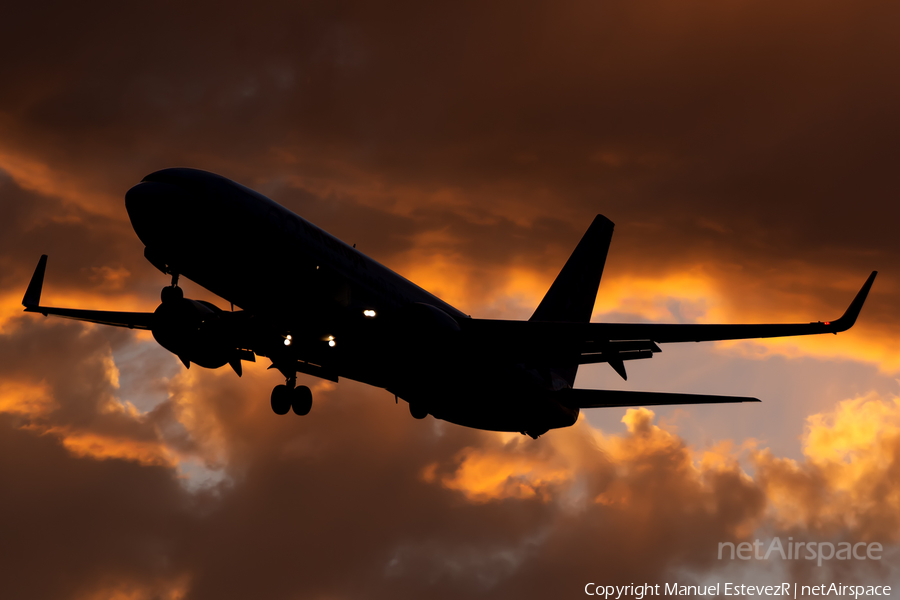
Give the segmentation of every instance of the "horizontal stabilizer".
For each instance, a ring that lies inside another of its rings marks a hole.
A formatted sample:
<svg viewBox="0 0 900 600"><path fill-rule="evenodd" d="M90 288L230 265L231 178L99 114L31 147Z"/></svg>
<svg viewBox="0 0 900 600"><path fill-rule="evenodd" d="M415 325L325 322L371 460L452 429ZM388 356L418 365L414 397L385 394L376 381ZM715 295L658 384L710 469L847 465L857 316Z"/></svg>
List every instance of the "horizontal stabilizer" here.
<svg viewBox="0 0 900 600"><path fill-rule="evenodd" d="M566 389L557 393L560 402L572 408L631 407L665 405L704 404L751 402L760 402L758 398L746 397L692 394L634 391L578 389Z"/></svg>

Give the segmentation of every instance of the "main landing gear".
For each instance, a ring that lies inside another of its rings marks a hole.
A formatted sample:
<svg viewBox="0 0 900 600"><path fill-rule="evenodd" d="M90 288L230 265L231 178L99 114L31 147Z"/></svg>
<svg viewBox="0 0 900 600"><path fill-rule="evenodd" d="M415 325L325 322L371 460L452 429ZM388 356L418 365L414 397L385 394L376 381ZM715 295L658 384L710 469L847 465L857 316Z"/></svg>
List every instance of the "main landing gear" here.
<svg viewBox="0 0 900 600"><path fill-rule="evenodd" d="M306 415L310 412L312 404L312 393L309 387L305 386L295 387L296 383L296 377L291 377L287 379L286 385L279 385L274 388L271 395L271 405L272 409L276 414L281 415L287 414L291 409L296 414L301 416Z"/></svg>
<svg viewBox="0 0 900 600"><path fill-rule="evenodd" d="M163 288L161 292L161 301L165 304L178 301L184 298L183 290L178 285L179 274L173 272L171 285Z"/></svg>

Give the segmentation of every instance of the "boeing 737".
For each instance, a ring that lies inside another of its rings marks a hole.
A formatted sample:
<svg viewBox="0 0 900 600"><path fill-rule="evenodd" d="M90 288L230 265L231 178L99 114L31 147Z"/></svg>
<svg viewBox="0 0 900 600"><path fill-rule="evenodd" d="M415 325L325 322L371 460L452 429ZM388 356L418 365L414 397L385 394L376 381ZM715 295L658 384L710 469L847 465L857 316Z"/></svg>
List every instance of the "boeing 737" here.
<svg viewBox="0 0 900 600"><path fill-rule="evenodd" d="M271 409L278 414L308 414L313 401L309 387L296 385L298 372L336 382L342 377L382 388L408 403L412 416L420 419L429 416L483 430L519 432L536 438L551 429L572 426L585 408L759 401L755 398L632 391L575 389L577 366L605 362L626 379L625 361L651 358L661 344L837 333L849 329L856 320L877 273L873 271L843 315L837 320L792 324L707 324L589 323L614 228L612 221L598 214L528 321L474 319L263 195L220 176L194 169L174 168L151 173L125 194L125 207L148 261L171 279L155 312L116 312L40 306L47 255L42 255L22 301L26 311L106 325L151 331L155 340L189 367L193 364L212 369L230 365L240 377L243 362L266 356L286 380L271 392ZM185 298L178 277L186 277L232 304L230 312L209 302Z"/></svg>

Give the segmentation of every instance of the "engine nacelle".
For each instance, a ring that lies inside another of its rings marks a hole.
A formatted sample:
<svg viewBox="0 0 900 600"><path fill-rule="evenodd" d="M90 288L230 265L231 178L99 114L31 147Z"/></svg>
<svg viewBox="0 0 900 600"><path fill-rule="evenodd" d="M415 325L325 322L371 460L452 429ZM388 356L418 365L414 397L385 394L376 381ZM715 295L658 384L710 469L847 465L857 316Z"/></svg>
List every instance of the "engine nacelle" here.
<svg viewBox="0 0 900 600"><path fill-rule="evenodd" d="M189 361L203 367L214 369L227 364L235 356L235 346L222 322L223 311L211 303L195 300L181 298L164 302L155 310L152 335L159 344L185 361Z"/></svg>

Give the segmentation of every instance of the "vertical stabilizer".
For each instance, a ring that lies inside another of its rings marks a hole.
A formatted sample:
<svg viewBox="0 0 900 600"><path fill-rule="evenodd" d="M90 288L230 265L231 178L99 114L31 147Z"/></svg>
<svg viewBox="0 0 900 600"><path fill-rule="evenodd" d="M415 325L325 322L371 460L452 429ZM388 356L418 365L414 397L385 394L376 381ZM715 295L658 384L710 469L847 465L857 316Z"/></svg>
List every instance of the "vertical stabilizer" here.
<svg viewBox="0 0 900 600"><path fill-rule="evenodd" d="M535 311L530 320L534 321L575 322L589 322L595 301L613 231L614 225L610 220L601 215L597 215Z"/></svg>
<svg viewBox="0 0 900 600"><path fill-rule="evenodd" d="M535 321L570 322L589 322L591 317L615 224L602 215L597 215L535 311L530 320ZM577 368L576 364L570 367L551 369L552 373L567 381L570 387L574 384Z"/></svg>

